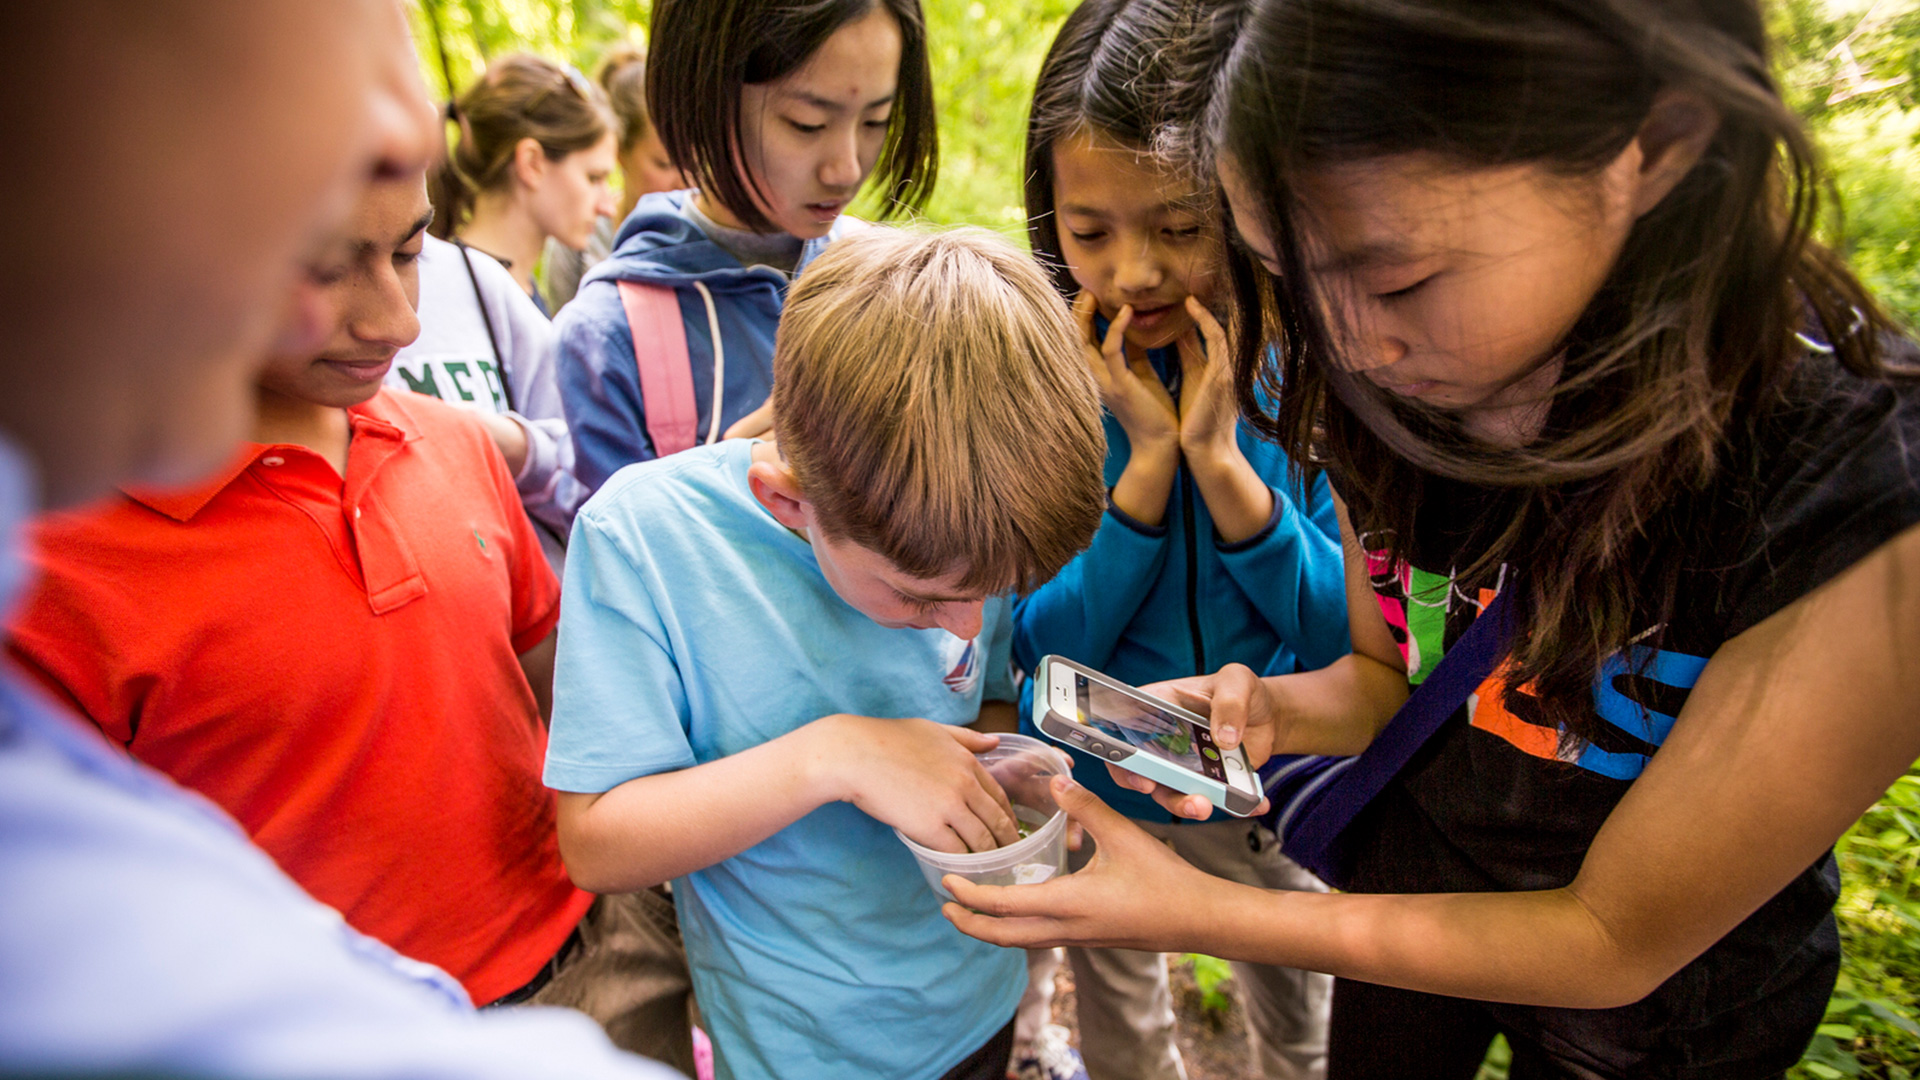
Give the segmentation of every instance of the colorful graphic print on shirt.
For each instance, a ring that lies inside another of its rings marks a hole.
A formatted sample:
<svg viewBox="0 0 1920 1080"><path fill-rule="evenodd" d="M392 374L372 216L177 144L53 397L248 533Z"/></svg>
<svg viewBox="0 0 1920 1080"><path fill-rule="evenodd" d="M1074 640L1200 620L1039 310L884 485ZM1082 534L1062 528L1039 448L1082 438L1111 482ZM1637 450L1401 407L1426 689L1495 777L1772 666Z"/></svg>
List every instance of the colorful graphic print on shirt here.
<svg viewBox="0 0 1920 1080"><path fill-rule="evenodd" d="M416 357L396 361L394 369L413 392L437 398L450 403L497 413L508 410L507 396L500 372L493 360L476 358Z"/></svg>
<svg viewBox="0 0 1920 1080"><path fill-rule="evenodd" d="M942 680L949 690L958 695L968 694L978 685L980 677L980 664L977 640L964 640L949 634L944 652L948 669Z"/></svg>
<svg viewBox="0 0 1920 1080"><path fill-rule="evenodd" d="M1608 659L1594 687L1594 712L1619 734L1610 746L1564 740L1561 731L1523 718L1529 687L1512 688L1508 664L1496 669L1467 700L1468 723L1501 739L1532 757L1568 762L1588 771L1620 780L1634 780L1670 732L1680 706L1708 663L1705 657L1642 647L1632 647ZM1370 584L1402 655L1410 685L1422 684L1442 659L1446 649L1490 603L1507 581L1503 565L1495 587L1469 596L1457 585L1453 574L1438 574L1393 561L1387 551L1374 549L1362 538Z"/></svg>

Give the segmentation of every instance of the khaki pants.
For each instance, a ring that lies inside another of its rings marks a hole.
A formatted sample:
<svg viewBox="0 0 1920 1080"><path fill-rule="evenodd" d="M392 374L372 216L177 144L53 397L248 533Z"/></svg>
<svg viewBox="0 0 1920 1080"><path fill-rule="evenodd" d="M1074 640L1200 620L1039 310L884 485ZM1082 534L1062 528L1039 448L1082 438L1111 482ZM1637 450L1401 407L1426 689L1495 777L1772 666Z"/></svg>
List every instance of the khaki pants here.
<svg viewBox="0 0 1920 1080"><path fill-rule="evenodd" d="M612 1042L623 1049L667 1063L691 1077L695 1070L690 1028L693 1022L691 981L672 900L661 890L645 890L637 893L599 896L580 923L581 942L546 985L525 1004L569 1007L585 1013L603 1026Z"/></svg>
<svg viewBox="0 0 1920 1080"><path fill-rule="evenodd" d="M1127 950L1067 948L1064 953L1073 970L1082 1055L1091 1080L1185 1080L1185 1071L1174 1037L1174 1014L1164 955ZM1245 1016L1254 1075L1271 1080L1320 1080L1324 1075L1331 979L1319 973L1233 962L1234 987ZM1217 877L1260 888L1325 892L1325 885L1280 853L1274 834L1250 821L1231 820L1185 825L1136 822L1196 868ZM1037 950L1029 955L1030 986L1017 1024L1023 1036L1045 1023L1050 1003L1055 950ZM1080 851L1069 856L1076 871L1092 856L1093 844L1089 837Z"/></svg>

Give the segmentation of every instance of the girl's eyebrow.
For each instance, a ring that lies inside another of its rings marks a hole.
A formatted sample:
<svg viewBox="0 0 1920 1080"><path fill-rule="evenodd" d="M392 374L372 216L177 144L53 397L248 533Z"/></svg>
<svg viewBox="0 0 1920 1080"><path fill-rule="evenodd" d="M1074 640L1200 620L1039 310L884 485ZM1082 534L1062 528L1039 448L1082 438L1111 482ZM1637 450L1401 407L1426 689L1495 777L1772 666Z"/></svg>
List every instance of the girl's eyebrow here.
<svg viewBox="0 0 1920 1080"><path fill-rule="evenodd" d="M1425 255L1402 239L1369 242L1348 250L1335 252L1330 257L1315 264L1313 270L1317 273L1340 273L1386 266L1399 266L1417 261Z"/></svg>
<svg viewBox="0 0 1920 1080"><path fill-rule="evenodd" d="M1073 202L1066 202L1056 206L1056 212L1062 214L1073 214L1104 218L1110 215L1109 209ZM1168 201L1150 209L1147 213L1165 215L1186 215L1190 216L1194 213L1191 209L1176 201Z"/></svg>
<svg viewBox="0 0 1920 1080"><path fill-rule="evenodd" d="M825 111L836 113L846 111L846 106L841 103L807 91L795 90L783 90L779 95L795 102L812 106ZM861 112L892 103L898 95L896 90L876 99L859 108Z"/></svg>

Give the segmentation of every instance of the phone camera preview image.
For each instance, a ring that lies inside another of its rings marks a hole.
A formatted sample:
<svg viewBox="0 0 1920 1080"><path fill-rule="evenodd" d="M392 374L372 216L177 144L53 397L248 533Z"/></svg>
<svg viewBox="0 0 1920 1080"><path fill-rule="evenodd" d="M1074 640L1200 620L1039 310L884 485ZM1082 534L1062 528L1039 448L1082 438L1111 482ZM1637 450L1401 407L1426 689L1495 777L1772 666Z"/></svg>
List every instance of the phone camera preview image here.
<svg viewBox="0 0 1920 1080"><path fill-rule="evenodd" d="M1226 782L1225 772L1209 731L1173 716L1150 703L1119 691L1075 672L1075 687L1080 722L1114 739L1212 779Z"/></svg>

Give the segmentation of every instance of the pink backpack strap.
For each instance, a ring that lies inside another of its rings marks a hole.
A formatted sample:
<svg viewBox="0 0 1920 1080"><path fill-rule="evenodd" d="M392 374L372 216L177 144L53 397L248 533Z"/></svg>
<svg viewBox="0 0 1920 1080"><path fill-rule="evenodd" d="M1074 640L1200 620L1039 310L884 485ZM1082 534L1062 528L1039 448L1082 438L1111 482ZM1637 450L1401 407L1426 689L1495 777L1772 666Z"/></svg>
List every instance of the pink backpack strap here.
<svg viewBox="0 0 1920 1080"><path fill-rule="evenodd" d="M622 280L617 283L629 327L645 413L645 425L657 455L663 457L698 445L698 424L686 330L674 288Z"/></svg>

